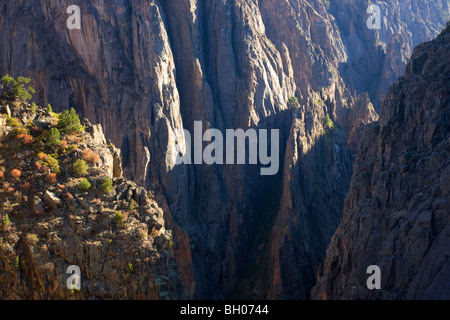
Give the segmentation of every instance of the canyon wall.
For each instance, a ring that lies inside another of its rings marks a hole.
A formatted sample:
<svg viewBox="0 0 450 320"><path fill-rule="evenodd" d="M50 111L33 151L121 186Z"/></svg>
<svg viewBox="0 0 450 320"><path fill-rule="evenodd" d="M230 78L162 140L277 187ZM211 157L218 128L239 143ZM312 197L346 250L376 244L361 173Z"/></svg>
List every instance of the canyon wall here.
<svg viewBox="0 0 450 320"><path fill-rule="evenodd" d="M371 30L366 27L368 1L183 0L121 1L86 0L77 2L81 9L81 30L66 28L67 8L72 2L55 0L13 2L2 0L0 4L0 72L31 77L37 90L37 102L44 105L50 102L56 111L72 106L93 122L102 124L107 137L122 149L125 175L145 187L162 193L161 204L173 219L175 243L181 249L177 255L188 291L192 297L217 298L234 296L284 298L308 298L319 262L324 258L325 248L338 225L345 195L350 183L352 160L363 125L378 119L376 112L387 87L401 74L412 47L437 35L444 25L449 1L405 1L376 2L382 9L382 30ZM204 128L280 129L280 171L274 177L260 177L258 167L247 165L175 165L178 147L184 147L184 138L175 141L173 133L183 129L193 131L194 121L202 121ZM298 105L289 103L291 97L298 98Z"/></svg>
<svg viewBox="0 0 450 320"><path fill-rule="evenodd" d="M448 221L450 174L450 109L449 92L450 70L449 66L450 27L435 40L421 45L415 50L403 76L389 91L378 122L368 125L363 135L356 160L350 189L345 202L342 221L327 251L326 259L318 274L318 283L313 291L312 298L323 299L438 299L448 300L450 296L450 274L448 250L450 243L450 230ZM366 270L372 264L381 268L381 290L368 290L366 284Z"/></svg>

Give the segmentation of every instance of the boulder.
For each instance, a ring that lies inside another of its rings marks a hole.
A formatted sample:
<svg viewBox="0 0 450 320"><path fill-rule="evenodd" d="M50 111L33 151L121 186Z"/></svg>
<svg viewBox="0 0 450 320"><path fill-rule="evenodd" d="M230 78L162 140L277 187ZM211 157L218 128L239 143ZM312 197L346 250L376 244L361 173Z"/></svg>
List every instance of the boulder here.
<svg viewBox="0 0 450 320"><path fill-rule="evenodd" d="M106 140L103 131L102 127L99 123L98 125L94 125L88 126L86 128L86 132L90 134L96 145L101 144L107 145L106 144Z"/></svg>
<svg viewBox="0 0 450 320"><path fill-rule="evenodd" d="M156 237L155 236L154 242L155 244L158 248L159 249L164 247L164 243L165 244L167 239L166 238L163 232L162 234Z"/></svg>
<svg viewBox="0 0 450 320"><path fill-rule="evenodd" d="M128 189L126 198L127 202L130 202L133 195L133 191L130 189Z"/></svg>
<svg viewBox="0 0 450 320"><path fill-rule="evenodd" d="M145 205L147 200L147 192L144 188L140 188L137 190L137 194L139 198L138 200L137 200L140 205Z"/></svg>
<svg viewBox="0 0 450 320"><path fill-rule="evenodd" d="M90 213L95 213L95 211L93 207L94 206L91 206L87 203L81 198L76 195L74 195L75 198L80 205L86 210Z"/></svg>
<svg viewBox="0 0 450 320"><path fill-rule="evenodd" d="M47 190L44 194L43 199L47 205L54 209L58 208L61 202L61 198L60 200L53 192Z"/></svg>
<svg viewBox="0 0 450 320"><path fill-rule="evenodd" d="M152 227L153 227L158 231L165 225L163 217L155 215L152 215L151 217L151 221Z"/></svg>
<svg viewBox="0 0 450 320"><path fill-rule="evenodd" d="M39 215L44 214L45 212L42 200L39 197L35 196L32 202L32 210L34 214Z"/></svg>

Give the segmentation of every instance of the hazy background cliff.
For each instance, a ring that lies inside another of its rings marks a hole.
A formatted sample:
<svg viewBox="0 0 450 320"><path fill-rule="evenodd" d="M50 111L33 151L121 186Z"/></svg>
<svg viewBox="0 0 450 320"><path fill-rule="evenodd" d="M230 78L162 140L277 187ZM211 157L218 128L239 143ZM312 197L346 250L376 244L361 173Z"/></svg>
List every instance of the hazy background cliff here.
<svg viewBox="0 0 450 320"><path fill-rule="evenodd" d="M339 223L344 200L350 183L353 160L363 125L376 120L388 87L401 75L414 46L435 37L449 18L449 1L398 0L386 2L377 1L229 0L92 1L26 0L13 2L2 0L0 4L0 73L29 76L38 90L36 102L45 105L50 102L56 111L72 106L93 122L103 124L106 136L122 149L125 175L149 189L156 189L164 194L161 206L171 212L178 263L189 294L193 297L306 298L315 282L315 273L325 254L325 249ZM203 121L205 128L280 128L281 166L278 176L262 177L255 166L174 166L177 154L172 133L183 128L193 131L194 121ZM381 30L369 30L365 24L369 16L366 11L370 3L378 4L382 10ZM66 8L73 4L81 6L82 30L68 30ZM298 98L298 106L287 102L294 96Z"/></svg>

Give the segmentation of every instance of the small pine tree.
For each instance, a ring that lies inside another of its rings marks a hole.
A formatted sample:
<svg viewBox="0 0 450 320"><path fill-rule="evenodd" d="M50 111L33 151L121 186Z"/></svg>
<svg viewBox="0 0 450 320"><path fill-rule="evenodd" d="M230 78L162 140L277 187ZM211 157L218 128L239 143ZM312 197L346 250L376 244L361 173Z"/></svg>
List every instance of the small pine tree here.
<svg viewBox="0 0 450 320"><path fill-rule="evenodd" d="M16 80L12 77L7 74L2 77L2 83L0 86L0 98L4 100L11 101L18 100L23 102L31 99L32 95L37 92L30 86L26 89L26 85L30 83L31 79L19 76Z"/></svg>
<svg viewBox="0 0 450 320"><path fill-rule="evenodd" d="M71 134L76 134L81 133L84 129L82 125L80 124L80 120L74 108L71 108L70 111L65 110L60 116L59 119L57 126L61 132L61 133L70 135Z"/></svg>
<svg viewBox="0 0 450 320"><path fill-rule="evenodd" d="M72 171L75 176L81 177L86 175L88 171L88 166L84 160L80 159L77 159L73 165Z"/></svg>
<svg viewBox="0 0 450 320"><path fill-rule="evenodd" d="M46 111L46 112L49 116L53 111L52 108L50 104L48 104Z"/></svg>
<svg viewBox="0 0 450 320"><path fill-rule="evenodd" d="M46 139L46 145L49 147L53 148L57 146L61 145L60 135L60 131L56 128L52 128L48 133Z"/></svg>
<svg viewBox="0 0 450 320"><path fill-rule="evenodd" d="M83 178L79 183L78 185L78 189L81 191L88 191L90 189L91 185L87 179Z"/></svg>
<svg viewBox="0 0 450 320"><path fill-rule="evenodd" d="M113 188L113 184L112 180L108 177L105 177L101 182L102 189L104 193L109 193L112 189Z"/></svg>

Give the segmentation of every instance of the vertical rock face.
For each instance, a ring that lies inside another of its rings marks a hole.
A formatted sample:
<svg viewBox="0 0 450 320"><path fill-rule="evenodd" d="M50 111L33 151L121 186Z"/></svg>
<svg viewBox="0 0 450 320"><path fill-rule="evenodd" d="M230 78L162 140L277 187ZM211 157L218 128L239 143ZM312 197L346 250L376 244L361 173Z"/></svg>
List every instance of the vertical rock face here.
<svg viewBox="0 0 450 320"><path fill-rule="evenodd" d="M369 30L366 26L368 1L353 1L292 0L288 1L212 0L117 1L111 4L100 0L81 1L82 30L67 30L66 25L68 1L53 0L12 2L0 0L0 23L5 26L0 32L0 72L14 75L25 74L32 78L36 88L45 88L36 94L41 104L51 103L56 111L71 105L93 122L102 124L106 137L121 147L125 176L148 188L157 188L165 195L161 202L184 230L174 228L175 243L179 237L179 262L189 291L193 297L218 298L242 292L257 297L273 297L306 298L312 285L316 267L324 255L324 249L339 221L339 214L350 179L352 159L346 141L356 146L361 125L375 120L383 89L377 90L380 84L390 84L400 74L412 45L435 36L446 18L436 14L448 10L448 2L442 0L428 6L420 1L374 1L383 8L382 31ZM184 139L176 140L174 134L183 128L193 132L194 121L203 121L203 128L280 129L280 171L275 177L261 177L255 166L195 166L175 165L177 147L184 147ZM298 97L300 108L295 112L287 100ZM262 266L256 273L252 265L255 255ZM302 257L301 261L290 264L294 257ZM268 281L254 281L255 276Z"/></svg>
<svg viewBox="0 0 450 320"><path fill-rule="evenodd" d="M448 29L435 40L421 45L415 51L403 77L391 88L382 109L380 121L369 125L361 140L350 189L344 205L343 220L328 249L324 266L318 273L319 282L313 292L313 298L332 299L450 299L450 263L448 253L450 242L450 228L448 223L450 182L450 109L449 92L450 70L449 65L450 33ZM381 290L368 290L366 286L366 270L371 265L378 265L381 269Z"/></svg>
<svg viewBox="0 0 450 320"><path fill-rule="evenodd" d="M268 298L273 299L281 298L286 299L294 299L307 297L310 289L315 283L314 275L308 270L316 270L323 257L323 253L340 220L342 204L349 182L351 174L351 155L347 147L344 133L333 126L320 125L321 113L305 112L297 110L298 116L294 121L286 150L286 156L280 208L275 221L270 241L270 258L272 279L269 287ZM308 125L313 123L320 123L313 126Z"/></svg>

